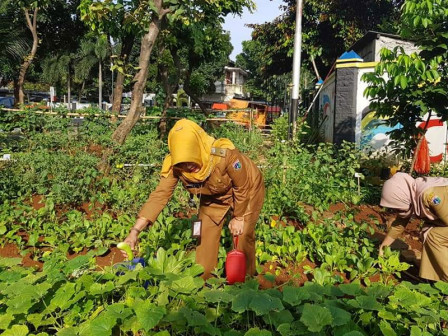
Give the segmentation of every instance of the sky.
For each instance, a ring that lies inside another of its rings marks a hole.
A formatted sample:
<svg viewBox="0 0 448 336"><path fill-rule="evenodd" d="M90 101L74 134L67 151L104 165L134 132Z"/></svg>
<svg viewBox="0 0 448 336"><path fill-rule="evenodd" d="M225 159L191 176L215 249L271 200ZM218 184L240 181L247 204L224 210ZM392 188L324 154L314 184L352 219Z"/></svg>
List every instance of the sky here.
<svg viewBox="0 0 448 336"><path fill-rule="evenodd" d="M250 40L252 29L244 26L245 24L270 22L271 21L282 13L279 7L284 2L281 0L255 0L257 8L252 14L247 10L244 11L241 17L237 16L229 15L225 18L224 30L230 31L231 42L234 48L230 58L231 60L235 60L237 54L242 53L242 41Z"/></svg>

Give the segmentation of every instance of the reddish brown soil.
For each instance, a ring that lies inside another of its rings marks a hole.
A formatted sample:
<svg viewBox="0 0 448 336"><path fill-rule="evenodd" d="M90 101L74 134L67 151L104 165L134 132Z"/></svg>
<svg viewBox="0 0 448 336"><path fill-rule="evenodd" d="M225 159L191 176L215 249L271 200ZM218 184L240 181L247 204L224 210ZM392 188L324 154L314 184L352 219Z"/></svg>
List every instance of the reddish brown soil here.
<svg viewBox="0 0 448 336"><path fill-rule="evenodd" d="M274 263L268 263L263 266L263 271L256 277L260 283L261 288L269 288L281 286L288 283L299 286L313 278L311 274L305 276L303 267L306 265L314 269L316 265L308 260L305 261L297 265L292 264L287 267L279 267ZM367 222L376 232L371 236L379 244L384 238L389 224L391 220L391 215L383 211L380 207L368 205L351 206L341 203L330 206L328 211L323 213L322 218L332 218L337 212L345 210L354 210L355 214L355 221L360 222ZM393 244L392 248L401 250L404 260L418 266L422 248L422 243L418 240L420 220L412 220L406 229L404 235ZM43 264L37 260L33 260L33 249L29 249L27 254L23 257L17 247L12 244L8 244L0 250L0 257L15 257L22 258L22 265L35 267L40 270ZM98 269L121 262L125 259L117 248L113 247L108 253L100 257L96 257ZM94 204L88 203L84 203L79 210L84 212L88 218L102 213L105 209L102 204L95 202ZM273 219L277 220L280 226L292 225L299 230L303 229L303 224L289 220L285 221L281 220L273 215ZM34 209L38 209L44 206L44 198L40 195L34 195L32 198L32 205ZM405 273L409 273L411 277L418 275L418 267L413 267ZM25 242L29 239L26 232L19 232L19 234ZM83 251L79 253L66 255L69 258L73 258L78 255L84 254L88 251ZM270 274L275 277L273 281L269 281L263 274ZM191 216L191 213L183 214L179 213L177 217L184 218ZM311 214L313 208L307 205L305 209L307 213ZM375 276L370 279L373 282L379 281L379 276ZM347 277L343 274L339 274L344 277L344 282L348 282Z"/></svg>
<svg viewBox="0 0 448 336"><path fill-rule="evenodd" d="M41 208L43 208L45 205L45 200L43 195L33 195L32 198L32 205L33 209L38 210Z"/></svg>
<svg viewBox="0 0 448 336"><path fill-rule="evenodd" d="M90 220L91 219L100 216L103 212L106 206L96 201L94 203L88 202L84 202L80 207L78 210L86 214L86 219Z"/></svg>
<svg viewBox="0 0 448 336"><path fill-rule="evenodd" d="M102 157L103 147L101 145L95 144L90 144L87 148L87 152L94 155L98 157Z"/></svg>
<svg viewBox="0 0 448 336"><path fill-rule="evenodd" d="M120 250L116 247L112 247L105 255L96 257L97 264L98 268L103 268L107 266L111 266L117 264L117 263L125 261L126 258L121 254Z"/></svg>
<svg viewBox="0 0 448 336"><path fill-rule="evenodd" d="M256 277L260 285L260 288L265 289L281 286L287 284L298 286L302 286L306 282L312 280L312 274L305 274L304 266L308 266L314 269L317 265L307 259L306 258L303 262L297 265L295 264L291 264L286 267L279 267L277 263L273 262L268 262L263 265L263 271ZM264 274L275 277L275 281L270 281Z"/></svg>

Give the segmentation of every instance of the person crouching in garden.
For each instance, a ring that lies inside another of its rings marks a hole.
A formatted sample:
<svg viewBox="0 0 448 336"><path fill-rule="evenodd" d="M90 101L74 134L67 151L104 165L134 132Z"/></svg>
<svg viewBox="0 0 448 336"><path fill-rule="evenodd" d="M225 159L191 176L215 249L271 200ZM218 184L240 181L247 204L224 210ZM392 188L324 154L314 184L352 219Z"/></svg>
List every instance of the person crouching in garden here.
<svg viewBox="0 0 448 336"><path fill-rule="evenodd" d="M196 262L204 267L203 279L209 278L217 263L218 252L221 234L227 212L233 209L233 217L229 223L229 228L232 235L239 236L237 249L246 255L247 275L255 275L255 227L263 204L265 193L263 178L261 172L249 158L238 151L229 139L216 139L210 136L198 125L190 120L183 119L178 121L170 131L168 138L168 146L170 154L164 159L161 172L161 178L159 183L139 212L137 220L125 241L135 250L138 240L139 233L154 222L172 195L179 180L190 193L199 196L199 220L193 228L193 234L199 239L196 251Z"/></svg>
<svg viewBox="0 0 448 336"><path fill-rule="evenodd" d="M448 178L432 177L414 178L405 173L396 173L393 177L385 182L383 187L380 205L395 210L397 216L379 249L379 254L382 255L384 246L389 246L401 235L412 216L416 216L426 221L422 229L423 250L420 268L420 277L431 280L438 281L448 281Z"/></svg>

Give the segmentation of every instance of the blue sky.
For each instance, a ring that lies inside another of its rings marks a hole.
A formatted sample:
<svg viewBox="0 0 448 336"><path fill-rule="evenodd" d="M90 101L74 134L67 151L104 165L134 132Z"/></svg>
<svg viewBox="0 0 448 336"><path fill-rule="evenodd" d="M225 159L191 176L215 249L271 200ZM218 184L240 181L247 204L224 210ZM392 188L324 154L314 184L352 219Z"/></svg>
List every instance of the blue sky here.
<svg viewBox="0 0 448 336"><path fill-rule="evenodd" d="M245 10L241 17L229 15L225 18L224 30L230 31L231 41L234 48L232 54L230 55L230 59L235 60L236 55L242 52L242 41L249 40L251 39L251 35L252 29L244 26L245 24L269 22L281 14L279 7L283 2L282 0L255 0L257 8L252 14Z"/></svg>

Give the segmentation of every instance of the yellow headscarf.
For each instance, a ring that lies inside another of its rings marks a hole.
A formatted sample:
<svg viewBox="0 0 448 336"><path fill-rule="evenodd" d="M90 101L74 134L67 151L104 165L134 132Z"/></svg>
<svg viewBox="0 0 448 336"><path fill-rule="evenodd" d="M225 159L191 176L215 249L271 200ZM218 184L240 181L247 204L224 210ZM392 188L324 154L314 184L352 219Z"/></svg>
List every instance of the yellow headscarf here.
<svg viewBox="0 0 448 336"><path fill-rule="evenodd" d="M170 154L165 157L162 167L161 175L167 178L173 166L179 163L192 162L201 166L201 170L196 173L183 172L182 175L188 180L192 182L198 183L207 179L220 159L220 156L211 155L211 151L212 147L224 148L229 149L234 149L235 147L231 141L227 139L216 139L210 136L198 125L192 121L185 119L180 119L173 127L170 131L168 137L168 146Z"/></svg>

